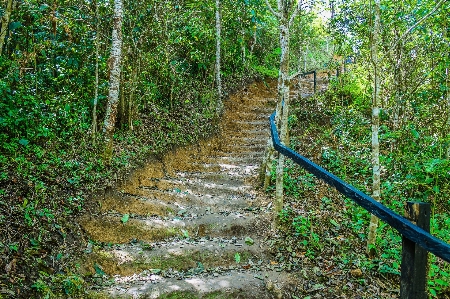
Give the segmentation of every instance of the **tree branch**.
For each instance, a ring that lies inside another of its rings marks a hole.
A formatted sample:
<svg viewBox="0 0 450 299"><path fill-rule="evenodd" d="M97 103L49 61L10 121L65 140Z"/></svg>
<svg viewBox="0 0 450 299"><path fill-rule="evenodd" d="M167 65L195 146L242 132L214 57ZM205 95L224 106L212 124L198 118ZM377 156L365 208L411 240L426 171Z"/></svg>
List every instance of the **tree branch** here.
<svg viewBox="0 0 450 299"><path fill-rule="evenodd" d="M389 50L390 51L393 49L404 39L419 25L434 13L446 0L440 0L433 9L418 21L407 30L394 44Z"/></svg>
<svg viewBox="0 0 450 299"><path fill-rule="evenodd" d="M293 12L289 21L289 27L291 27L294 20L298 14L300 10L300 9L301 0L297 0L297 3Z"/></svg>
<svg viewBox="0 0 450 299"><path fill-rule="evenodd" d="M268 8L271 12L272 14L278 18L282 17L281 16L281 14L280 13L275 11L272 7L268 0L265 0L265 2Z"/></svg>

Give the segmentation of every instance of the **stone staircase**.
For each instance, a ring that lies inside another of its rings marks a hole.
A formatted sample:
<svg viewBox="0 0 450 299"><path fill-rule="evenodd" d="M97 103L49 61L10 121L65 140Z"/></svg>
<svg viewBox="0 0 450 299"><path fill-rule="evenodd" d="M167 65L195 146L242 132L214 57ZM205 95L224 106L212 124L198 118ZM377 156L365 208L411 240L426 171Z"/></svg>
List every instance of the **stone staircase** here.
<svg viewBox="0 0 450 299"><path fill-rule="evenodd" d="M264 194L255 188L259 164L262 160L269 133L268 117L275 110L276 96L274 83L269 90L263 83L254 83L225 101L225 108L219 131L215 136L194 145L177 149L166 154L159 160L152 161L131 176L127 182L100 200L100 211L98 215L85 216L80 223L90 239L82 265L82 270L94 278L92 292L103 298L281 298L282 283L288 281L288 275L272 261L267 250L267 234L272 222L271 203Z"/></svg>

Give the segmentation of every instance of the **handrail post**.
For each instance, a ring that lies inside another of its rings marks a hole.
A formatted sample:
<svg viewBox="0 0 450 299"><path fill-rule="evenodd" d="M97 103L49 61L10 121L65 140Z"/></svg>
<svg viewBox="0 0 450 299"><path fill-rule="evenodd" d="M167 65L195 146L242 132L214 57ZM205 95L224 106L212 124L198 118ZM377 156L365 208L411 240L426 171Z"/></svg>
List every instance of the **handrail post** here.
<svg viewBox="0 0 450 299"><path fill-rule="evenodd" d="M316 70L313 71L314 79L314 93L316 93L317 79L317 75Z"/></svg>
<svg viewBox="0 0 450 299"><path fill-rule="evenodd" d="M405 237L402 237L402 257L401 272L400 295L400 299L427 299L427 290L426 292L427 278L428 252L418 245ZM430 232L430 213L431 209L429 203L417 202L407 202L405 209L405 217L427 232Z"/></svg>

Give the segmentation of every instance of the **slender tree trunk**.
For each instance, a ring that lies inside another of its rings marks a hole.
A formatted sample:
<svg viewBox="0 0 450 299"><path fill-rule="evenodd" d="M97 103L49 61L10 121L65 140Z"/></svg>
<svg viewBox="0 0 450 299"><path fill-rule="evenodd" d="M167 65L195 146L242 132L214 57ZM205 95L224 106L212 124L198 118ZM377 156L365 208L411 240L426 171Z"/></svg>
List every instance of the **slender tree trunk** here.
<svg viewBox="0 0 450 299"><path fill-rule="evenodd" d="M306 49L303 54L304 56L304 72L307 72L307 55L309 48L310 47L306 46Z"/></svg>
<svg viewBox="0 0 450 299"><path fill-rule="evenodd" d="M371 47L371 54L374 73L373 90L372 129L372 156L373 178L372 195L375 200L380 201L381 196L380 185L380 170L379 147L379 135L378 137L380 122L380 79L378 55L378 49L380 26L380 0L375 0L375 13L372 44ZM372 215L370 220L367 247L367 252L370 256L374 256L375 252L374 248L376 239L376 230L378 226L378 218Z"/></svg>
<svg viewBox="0 0 450 299"><path fill-rule="evenodd" d="M255 24L254 27L255 25L253 32L253 39L250 49L250 55L253 56L254 46L256 45L257 41L257 28Z"/></svg>
<svg viewBox="0 0 450 299"><path fill-rule="evenodd" d="M289 107L290 101L290 96L289 59L289 28L287 12L287 7L279 7L282 14L280 22L280 41L281 49L280 70L281 82L280 91L280 96L283 102L281 110L279 130L280 128L280 138L281 142L289 147L288 124ZM285 159L283 155L279 155L276 173L276 185L275 208L276 213L279 213L283 207L283 189L284 167L284 161Z"/></svg>
<svg viewBox="0 0 450 299"><path fill-rule="evenodd" d="M246 62L246 53L245 36L245 31L243 28L241 31L241 48L242 62L243 68L245 68Z"/></svg>
<svg viewBox="0 0 450 299"><path fill-rule="evenodd" d="M215 5L216 36L216 67L215 65L216 73L217 98L216 111L218 115L222 112L223 108L222 97L222 93L221 70L221 21L220 4L220 0L216 0Z"/></svg>
<svg viewBox="0 0 450 299"><path fill-rule="evenodd" d="M129 80L127 85L126 80L123 72L123 68L121 69L120 84L121 88L121 92L119 92L118 118L117 123L117 124L120 129L124 129L126 122L126 117L125 98L125 94L128 90ZM127 63L127 61L124 62Z"/></svg>
<svg viewBox="0 0 450 299"><path fill-rule="evenodd" d="M446 96L447 100L447 134L450 134L450 75L449 70L450 69L446 68L446 88L447 92ZM447 149L447 159L450 159L450 144Z"/></svg>
<svg viewBox="0 0 450 299"><path fill-rule="evenodd" d="M446 67L445 71L447 79L446 81L447 89L447 129L450 129L450 89L449 91L450 83L449 85L450 80L449 76L450 76L448 67L447 69ZM447 148L447 159L450 159L450 144ZM446 132L450 132L450 130L446 130L448 131Z"/></svg>
<svg viewBox="0 0 450 299"><path fill-rule="evenodd" d="M95 63L95 83L94 98L92 116L92 136L95 137L97 130L98 125L97 122L97 108L98 102L99 80L99 50L100 46L99 37L99 12L98 3L96 0L95 7L96 5L95 10L96 29L95 44L96 50L95 54L96 58Z"/></svg>
<svg viewBox="0 0 450 299"><path fill-rule="evenodd" d="M10 17L13 10L13 0L8 0L6 8L3 16L1 20L0 43L0 55L2 55L7 32L10 21Z"/></svg>
<svg viewBox="0 0 450 299"><path fill-rule="evenodd" d="M294 8L291 16L289 19L289 13L290 5L294 2L283 0L277 0L278 11L275 11L268 0L265 0L266 5L275 17L277 17L279 23L281 55L280 60L280 66L278 82L278 96L276 120L277 127L280 132L280 139L283 144L289 146L288 122L289 108L290 77L289 76L289 29L292 22L297 14L300 7L300 2L298 1ZM285 159L283 155L278 155L278 162L276 172L275 212L277 216L283 207L283 188L284 166L284 161ZM269 145L266 151L266 158L262 166L265 170L266 168L265 185L269 180L271 161L270 159L273 149L271 141L269 141Z"/></svg>
<svg viewBox="0 0 450 299"><path fill-rule="evenodd" d="M123 8L122 0L114 0L114 17L112 35L112 41L111 52L109 60L110 75L109 84L109 90L108 101L106 109L104 125L103 131L105 139L105 146L104 159L109 162L112 158L113 144L113 138L117 114L120 86L121 61L122 55L122 30Z"/></svg>
<svg viewBox="0 0 450 299"><path fill-rule="evenodd" d="M303 50L303 46L299 46L299 50L298 55L299 53L298 64L298 80L297 84L298 92L298 98L301 98L301 92L302 84L301 80L302 76L301 77L302 69L302 61L301 57L302 57L304 51Z"/></svg>
<svg viewBox="0 0 450 299"><path fill-rule="evenodd" d="M129 130L133 131L134 129L133 125L134 97L137 85L138 73L140 70L140 56L138 59L137 68L133 69L133 78L131 90L128 103L128 120Z"/></svg>
<svg viewBox="0 0 450 299"><path fill-rule="evenodd" d="M447 109L447 137L449 137L450 139L450 71L448 67L447 67L445 71L446 85L446 89ZM448 38L447 33L449 28L448 27L448 19L446 19L444 24L443 27L443 33L444 41L448 42ZM450 159L450 144L447 148L447 159ZM447 59L450 59L450 54L447 54Z"/></svg>

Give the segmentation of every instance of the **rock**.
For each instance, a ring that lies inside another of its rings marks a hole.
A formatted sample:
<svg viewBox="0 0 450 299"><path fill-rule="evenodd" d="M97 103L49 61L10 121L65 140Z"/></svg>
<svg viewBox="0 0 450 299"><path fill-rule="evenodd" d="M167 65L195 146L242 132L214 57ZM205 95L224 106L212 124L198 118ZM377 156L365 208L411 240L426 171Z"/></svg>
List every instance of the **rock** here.
<svg viewBox="0 0 450 299"><path fill-rule="evenodd" d="M363 274L361 269L357 268L359 269L352 269L350 272L351 276L358 278L358 277L362 277Z"/></svg>

